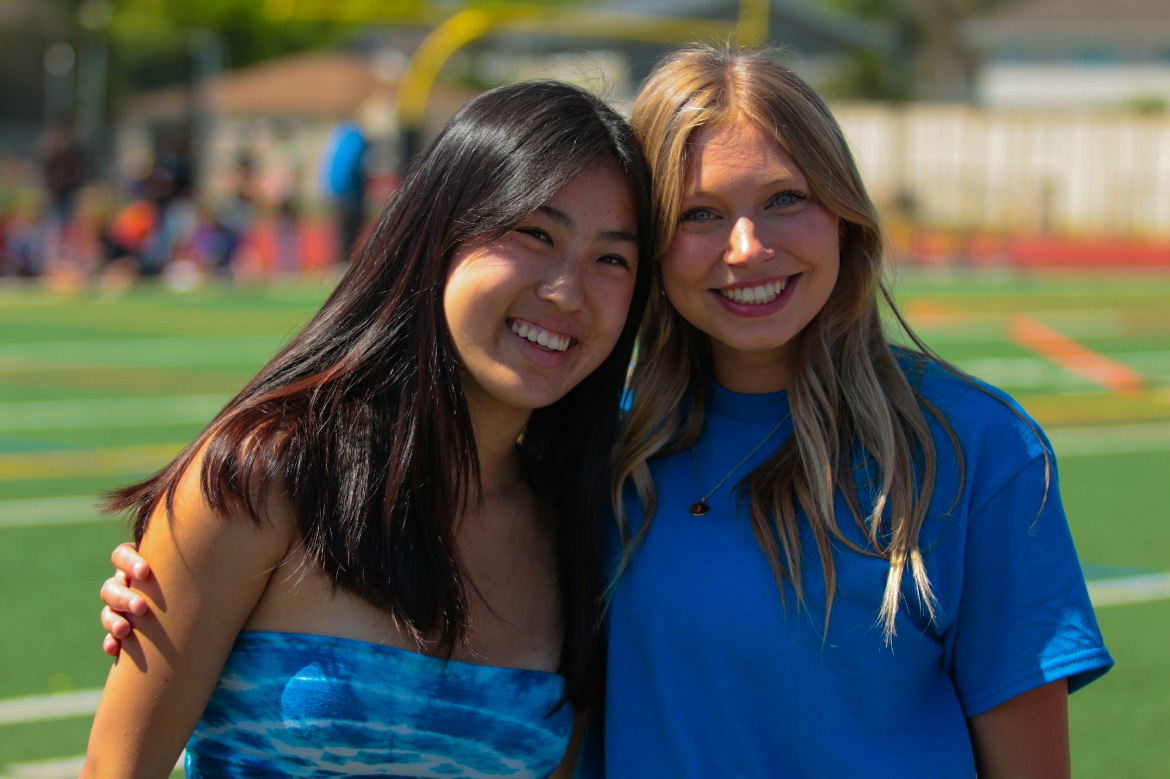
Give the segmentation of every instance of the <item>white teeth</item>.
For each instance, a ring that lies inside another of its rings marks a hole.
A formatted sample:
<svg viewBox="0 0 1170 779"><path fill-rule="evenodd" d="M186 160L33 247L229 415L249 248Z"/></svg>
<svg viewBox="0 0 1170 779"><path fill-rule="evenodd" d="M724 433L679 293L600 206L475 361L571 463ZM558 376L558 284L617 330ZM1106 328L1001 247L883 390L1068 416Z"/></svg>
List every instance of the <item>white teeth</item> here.
<svg viewBox="0 0 1170 779"><path fill-rule="evenodd" d="M554 351L565 351L571 343L570 337L555 334L524 322L513 322L511 329L513 333L545 348Z"/></svg>
<svg viewBox="0 0 1170 779"><path fill-rule="evenodd" d="M760 305L772 302L786 288L787 278L752 287L719 290L720 294L732 301L739 303Z"/></svg>

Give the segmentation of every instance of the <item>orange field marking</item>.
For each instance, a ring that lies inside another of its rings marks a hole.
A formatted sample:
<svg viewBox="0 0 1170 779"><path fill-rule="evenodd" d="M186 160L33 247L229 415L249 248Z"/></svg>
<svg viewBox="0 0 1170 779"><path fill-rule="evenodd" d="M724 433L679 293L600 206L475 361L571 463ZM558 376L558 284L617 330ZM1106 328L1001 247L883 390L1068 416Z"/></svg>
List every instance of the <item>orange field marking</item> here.
<svg viewBox="0 0 1170 779"><path fill-rule="evenodd" d="M1140 394L1144 384L1144 377L1136 371L1071 339L1059 332L1025 316L1015 315L1009 320L1008 335L1012 342L1053 362L1069 371L1101 386L1121 396L1132 397Z"/></svg>
<svg viewBox="0 0 1170 779"><path fill-rule="evenodd" d="M907 317L920 327L930 327L937 326L951 322L956 318L956 313L951 308L928 301L918 300L911 300L905 309Z"/></svg>

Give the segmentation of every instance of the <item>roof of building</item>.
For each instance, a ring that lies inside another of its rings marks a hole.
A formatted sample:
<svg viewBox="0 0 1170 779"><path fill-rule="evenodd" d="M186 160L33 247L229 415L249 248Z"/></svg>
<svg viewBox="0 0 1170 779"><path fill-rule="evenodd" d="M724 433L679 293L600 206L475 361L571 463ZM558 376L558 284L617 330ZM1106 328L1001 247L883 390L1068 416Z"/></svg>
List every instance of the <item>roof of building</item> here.
<svg viewBox="0 0 1170 779"><path fill-rule="evenodd" d="M310 52L272 60L252 66L226 72L210 83L209 96L212 110L219 115L333 119L352 117L357 109L372 98L392 100L397 91L399 74L390 69L383 74L373 58L346 52ZM192 102L191 90L186 85L144 92L129 98L123 106L123 114L139 119L156 120L178 119L188 115ZM476 93L471 90L436 83L431 99L443 104L462 105Z"/></svg>
<svg viewBox="0 0 1170 779"><path fill-rule="evenodd" d="M1008 21L1066 21L1089 22L1139 21L1170 21L1170 4L1163 0L1109 0L1105 2L1098 0L1021 0L1001 5L984 18Z"/></svg>
<svg viewBox="0 0 1170 779"><path fill-rule="evenodd" d="M1166 0L1020 0L1004 4L985 15L965 23L964 30L967 38L979 48L1015 47L1020 48L1042 48L1068 45L1137 48L1170 43L1170 3Z"/></svg>

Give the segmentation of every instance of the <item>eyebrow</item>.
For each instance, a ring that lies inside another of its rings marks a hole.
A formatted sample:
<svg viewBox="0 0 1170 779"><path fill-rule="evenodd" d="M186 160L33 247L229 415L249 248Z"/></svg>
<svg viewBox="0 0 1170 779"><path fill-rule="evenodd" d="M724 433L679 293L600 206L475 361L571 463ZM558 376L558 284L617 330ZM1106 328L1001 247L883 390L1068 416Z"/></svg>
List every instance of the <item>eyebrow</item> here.
<svg viewBox="0 0 1170 779"><path fill-rule="evenodd" d="M758 185L758 189L763 190L769 189L800 188L811 190L811 186L803 173L798 170L790 172L788 176L780 176ZM682 197L704 198L719 197L719 192L710 192L704 189L696 189L690 192L684 188Z"/></svg>
<svg viewBox="0 0 1170 779"><path fill-rule="evenodd" d="M571 231L576 229L576 225L573 219L565 212L552 206L546 204L537 208L539 212L558 224ZM627 231L619 230L605 230L599 232L597 236L600 240L626 242L637 244L637 236Z"/></svg>

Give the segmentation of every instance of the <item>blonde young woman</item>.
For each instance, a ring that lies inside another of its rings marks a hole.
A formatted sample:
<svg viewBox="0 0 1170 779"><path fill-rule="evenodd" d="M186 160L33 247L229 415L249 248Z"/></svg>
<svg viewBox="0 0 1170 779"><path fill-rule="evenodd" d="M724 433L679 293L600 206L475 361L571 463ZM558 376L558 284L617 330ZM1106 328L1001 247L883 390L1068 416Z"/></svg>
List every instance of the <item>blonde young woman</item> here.
<svg viewBox="0 0 1170 779"><path fill-rule="evenodd" d="M877 218L838 126L819 97L766 53L693 47L661 63L637 100L632 117L655 173L657 234L662 252L643 330L617 469L616 524L608 549L616 573L609 610L606 709L598 743L608 777L923 776L1063 776L1069 773L1066 695L1109 669L1062 509L1052 449L1035 423L1006 394L950 370L905 329L913 348L896 347L882 325L882 240ZM115 555L126 572L141 561L125 547ZM107 611L104 624L123 635L130 625ZM120 586L107 585L107 603L125 608Z"/></svg>
<svg viewBox="0 0 1170 779"><path fill-rule="evenodd" d="M882 240L878 222L841 132L823 102L807 85L763 53L694 48L661 63L642 90L631 116L654 173L657 235L664 252L643 328L617 472L622 572L615 585L609 616L605 748L608 777L817 776L1060 776L1069 774L1066 694L1099 676L1112 664L1097 629L1060 501L1053 453L1037 425L1006 394L949 370L903 327L914 348L896 347L882 325Z"/></svg>

